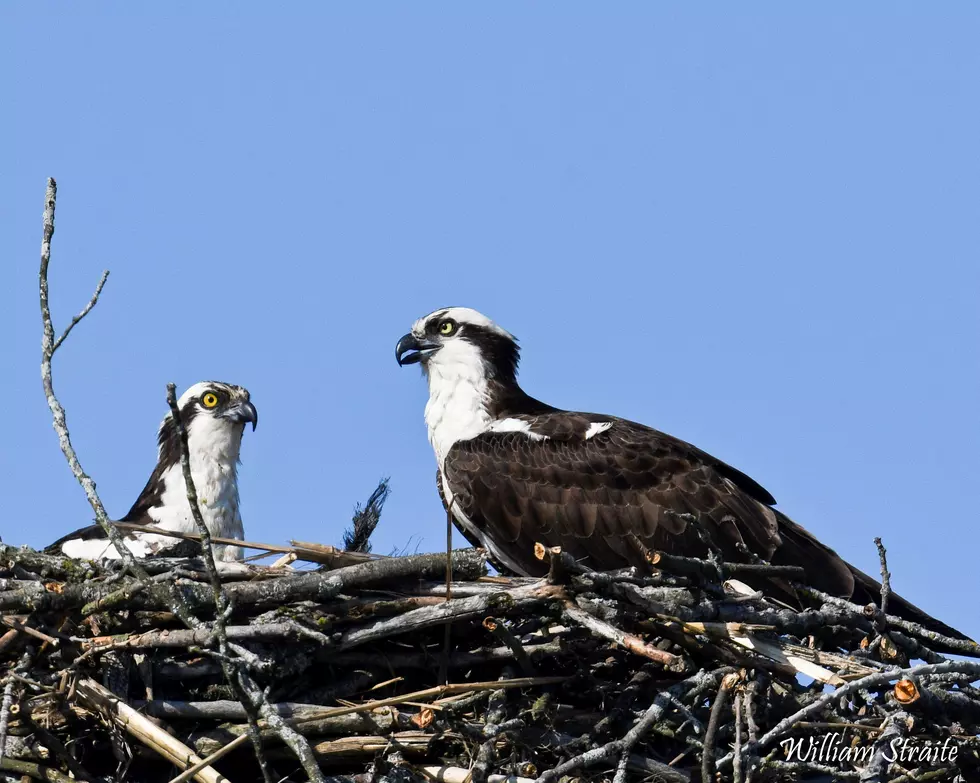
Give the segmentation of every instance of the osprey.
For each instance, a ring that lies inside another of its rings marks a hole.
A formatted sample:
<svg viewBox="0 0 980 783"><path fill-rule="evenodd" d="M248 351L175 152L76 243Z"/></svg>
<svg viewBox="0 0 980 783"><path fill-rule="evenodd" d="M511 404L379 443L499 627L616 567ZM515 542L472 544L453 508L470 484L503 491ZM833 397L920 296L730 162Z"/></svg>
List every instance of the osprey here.
<svg viewBox="0 0 980 783"><path fill-rule="evenodd" d="M485 548L498 569L528 576L544 575L548 567L534 556L535 542L558 547L595 569L647 566L654 551L703 558L708 550L687 518L696 516L729 562L745 562L748 551L774 564L803 567L807 583L823 591L863 603L877 600L880 586L778 510L770 493L748 476L690 444L649 427L613 416L565 411L536 400L522 390L516 379L520 351L515 337L476 310L455 307L438 310L416 321L395 347L398 365L420 363L430 388L424 416L438 465L437 482L441 498L458 528L472 544ZM892 593L891 610L945 633L962 636ZM796 603L791 584L773 578L764 585L771 594Z"/></svg>
<svg viewBox="0 0 980 783"><path fill-rule="evenodd" d="M185 391L177 403L187 435L191 470L203 518L210 533L217 537L242 539L243 533L237 476L241 440L247 421L256 429L258 415L246 388L219 382L209 381L195 384ZM172 415L168 413L158 430L158 459L147 483L129 512L119 521L147 525L182 533L196 533L197 529L188 500L182 468L179 436ZM120 555L97 524L72 533L48 547L49 551L60 551L71 557L90 559L118 559ZM136 557L162 556L180 545L180 540L174 537L138 532L124 536L128 546ZM215 544L215 559L226 561L241 559L241 547Z"/></svg>

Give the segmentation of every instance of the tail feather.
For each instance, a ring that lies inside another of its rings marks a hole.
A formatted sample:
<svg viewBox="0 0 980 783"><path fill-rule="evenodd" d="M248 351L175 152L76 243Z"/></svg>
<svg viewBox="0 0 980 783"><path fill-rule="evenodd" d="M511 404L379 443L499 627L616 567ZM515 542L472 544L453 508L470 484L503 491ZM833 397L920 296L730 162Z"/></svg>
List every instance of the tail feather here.
<svg viewBox="0 0 980 783"><path fill-rule="evenodd" d="M841 597L862 605L872 603L879 606L881 586L877 580L848 563L833 550L821 542L808 531L777 510L777 516L782 544L771 559L774 564L798 565L806 569L806 583L824 592ZM959 640L972 641L968 636L926 613L893 591L889 596L888 613L919 624L933 632Z"/></svg>
<svg viewBox="0 0 980 783"><path fill-rule="evenodd" d="M99 525L95 524L78 529L58 539L45 547L43 551L49 554L64 553L71 557L85 557L85 555L73 555L64 549L64 545L71 544L73 549L76 543L84 542L106 546L111 546L104 531Z"/></svg>
<svg viewBox="0 0 980 783"><path fill-rule="evenodd" d="M119 554L112 543L107 539L91 539L87 540L77 539L71 539L61 543L60 552L71 558L91 560L110 559L119 559Z"/></svg>

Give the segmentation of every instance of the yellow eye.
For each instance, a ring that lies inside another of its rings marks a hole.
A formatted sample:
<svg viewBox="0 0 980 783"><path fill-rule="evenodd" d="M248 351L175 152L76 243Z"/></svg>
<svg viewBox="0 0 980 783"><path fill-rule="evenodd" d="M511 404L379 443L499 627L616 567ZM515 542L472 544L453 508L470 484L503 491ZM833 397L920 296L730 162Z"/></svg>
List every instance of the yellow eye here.
<svg viewBox="0 0 980 783"><path fill-rule="evenodd" d="M443 321L439 328L440 334L446 336L450 335L454 333L457 327L456 323L452 319L448 319Z"/></svg>
<svg viewBox="0 0 980 783"><path fill-rule="evenodd" d="M218 399L217 395L211 392L209 392L204 394L201 400L205 408L212 408L216 407L218 403Z"/></svg>

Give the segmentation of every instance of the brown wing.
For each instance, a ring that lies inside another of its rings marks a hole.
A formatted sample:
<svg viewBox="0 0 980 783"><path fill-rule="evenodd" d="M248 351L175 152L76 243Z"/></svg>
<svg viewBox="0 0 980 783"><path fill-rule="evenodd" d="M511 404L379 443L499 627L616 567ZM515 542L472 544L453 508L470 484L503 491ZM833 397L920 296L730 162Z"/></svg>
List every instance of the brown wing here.
<svg viewBox="0 0 980 783"><path fill-rule="evenodd" d="M772 497L751 479L693 446L658 431L625 420L581 414L585 427L548 426L551 416L535 416L535 432L551 434L545 439L534 439L523 433L489 433L455 444L445 460L446 477L457 502L469 518L530 575L541 575L546 567L533 557L534 542L556 546L596 568L605 569L646 564L645 551L654 550L699 557L707 552L694 529L678 515L696 514L730 562L743 560L738 544L766 559L786 562L779 555L784 543L782 517L769 507ZM812 584L835 594L850 595L854 582L845 562L799 527L790 522L787 554L792 564L803 566ZM611 428L588 439L583 438L584 428L594 421L612 421ZM564 422L574 414L560 413L554 419Z"/></svg>

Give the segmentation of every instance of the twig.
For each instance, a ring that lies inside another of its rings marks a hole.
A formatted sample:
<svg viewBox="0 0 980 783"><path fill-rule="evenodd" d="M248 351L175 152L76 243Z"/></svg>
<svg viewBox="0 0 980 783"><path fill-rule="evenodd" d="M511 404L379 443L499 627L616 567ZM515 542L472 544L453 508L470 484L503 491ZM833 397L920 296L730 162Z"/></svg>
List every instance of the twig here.
<svg viewBox="0 0 980 783"><path fill-rule="evenodd" d="M227 783L227 780L209 765L200 766L201 758L188 747L141 715L107 689L90 679L84 679L77 684L77 693L91 709L103 711L116 723L142 742L180 768L196 767L193 776L201 783Z"/></svg>
<svg viewBox="0 0 980 783"><path fill-rule="evenodd" d="M10 677L5 684L3 693L2 702L0 702L0 761L3 760L5 753L9 720L13 700L14 678ZM29 651L24 653L15 669L18 670L23 670L29 665L31 658L31 654Z"/></svg>
<svg viewBox="0 0 980 783"><path fill-rule="evenodd" d="M40 640L56 648L60 645L60 640L35 628L30 627L22 620L12 617L0 617L0 622L9 628Z"/></svg>
<svg viewBox="0 0 980 783"><path fill-rule="evenodd" d="M70 440L65 411L54 392L51 363L56 347L62 342L55 340L49 302L48 268L50 263L51 241L54 234L57 185L53 178L48 178L46 191L39 277L39 295L43 330L41 375L45 396L53 417L53 426L59 438L59 444L76 479L80 483L93 510L98 524L103 528L125 564L135 574L146 574L138 565L118 532L111 524L107 513L96 491L95 483L84 471ZM62 340L66 337L70 328L62 336ZM91 311L91 307L86 307L85 312Z"/></svg>
<svg viewBox="0 0 980 783"><path fill-rule="evenodd" d="M894 761L895 745L896 741L900 742L908 732L909 715L903 711L898 711L887 718L881 728L881 733L874 743L874 752L870 760L860 774L859 780L866 783L884 783L887 770L891 761Z"/></svg>
<svg viewBox="0 0 980 783"><path fill-rule="evenodd" d="M445 577L445 595L447 603L452 599L452 573L449 563L449 557L452 550L452 534L453 526L452 505L455 501L455 496L450 502L447 512L446 544L447 566ZM441 684L448 682L449 661L451 652L451 625L447 623L444 628L443 652L439 667L438 680Z"/></svg>
<svg viewBox="0 0 980 783"><path fill-rule="evenodd" d="M728 700L729 693L738 681L738 675L733 673L725 676L722 680L711 710L708 724L703 742L702 765L701 769L702 775L702 783L713 783L715 772L715 757L714 752L717 735L721 721L721 715Z"/></svg>
<svg viewBox="0 0 980 783"><path fill-rule="evenodd" d="M742 783L742 773L743 763L742 754L743 732L743 705L745 697L744 692L739 691L736 695L733 703L735 718L735 737L733 753L734 757L733 764L733 779L734 783Z"/></svg>
<svg viewBox="0 0 980 783"><path fill-rule="evenodd" d="M266 783L272 783L273 779L262 747L260 734L257 723L259 714L266 715L273 725L280 718L270 707L262 691L251 679L241 659L230 656L231 649L225 629L231 607L215 562L210 532L201 513L191 468L188 436L177 403L175 383L167 383L167 400L179 439L182 470L188 502L201 539L201 550L210 580L216 612L213 628L221 656L225 677L235 690L246 711L251 739L256 757ZM302 736L282 725L276 727L285 743L293 750L310 779L316 783L326 783L308 743Z"/></svg>
<svg viewBox="0 0 980 783"><path fill-rule="evenodd" d="M678 697L708 681L714 682L724 674L723 670L710 673L702 671L660 693L644 714L622 739L615 740L603 746L580 754L552 769L546 771L539 776L536 783L546 783L560 778L577 769L605 761L615 756L629 753L636 743L662 715L671 702L670 695ZM675 772L664 764L665 776L667 780L687 780L685 776L666 777L667 772ZM622 783L625 779L625 766L623 776L614 783Z"/></svg>
<svg viewBox="0 0 980 783"><path fill-rule="evenodd" d="M520 666L525 676L530 677L536 676L535 668L527 652L521 643L514 635L504 622L492 617L487 617L481 624L512 651Z"/></svg>
<svg viewBox="0 0 980 783"><path fill-rule="evenodd" d="M632 652L659 663L668 669L675 671L683 671L685 665L682 657L659 649L645 642L636 635L626 633L612 625L594 616L570 602L566 601L563 610L564 614L574 621L584 626L597 635L610 640Z"/></svg>
<svg viewBox="0 0 980 783"><path fill-rule="evenodd" d="M882 619L887 617L888 604L891 591L890 584L890 573L887 566L886 550L880 537L875 537L874 542L878 551L880 562L881 584L881 603L880 607Z"/></svg>
<svg viewBox="0 0 980 783"><path fill-rule="evenodd" d="M68 776L51 767L45 767L32 762L7 758L1 758L0 763L0 770L17 773L29 778L56 783L80 783L77 779Z"/></svg>
<svg viewBox="0 0 980 783"><path fill-rule="evenodd" d="M97 303L100 295L109 275L109 271L105 269L99 281L92 297L80 313L73 317L70 323L63 332L61 336L56 340L51 350L52 356L68 336L72 330L94 307Z"/></svg>
<svg viewBox="0 0 980 783"><path fill-rule="evenodd" d="M829 705L838 701L845 696L882 685L898 679L944 673L954 672L968 674L975 678L980 677L980 662L968 661L949 661L939 664L925 664L903 669L895 669L870 675L847 683L830 692L824 694L789 716L781 720L756 742L749 742L744 749L746 753L758 754L771 746L775 740L784 735L798 723L818 713ZM732 757L729 755L718 761L719 766L732 762Z"/></svg>
<svg viewBox="0 0 980 783"><path fill-rule="evenodd" d="M459 767L445 766L424 766L419 769L429 780L441 783L468 783L470 779L470 771ZM487 783L534 783L534 779L512 775L492 774L487 777Z"/></svg>
<svg viewBox="0 0 980 783"><path fill-rule="evenodd" d="M530 687L534 685L553 684L564 681L564 677L517 678L509 681L442 685L402 695L351 706L325 710L300 716L290 721L294 725L301 724L354 713L367 712L386 706L435 697L439 698L455 693L467 693L502 688ZM201 764L212 764L237 748L247 740L246 735L241 735L202 761ZM184 783L195 772L195 768L191 768L169 782L172 783Z"/></svg>

